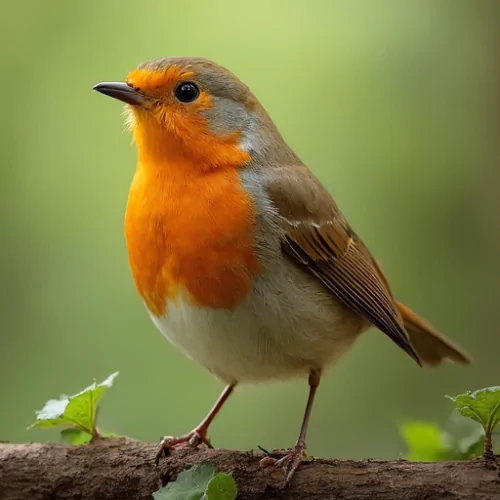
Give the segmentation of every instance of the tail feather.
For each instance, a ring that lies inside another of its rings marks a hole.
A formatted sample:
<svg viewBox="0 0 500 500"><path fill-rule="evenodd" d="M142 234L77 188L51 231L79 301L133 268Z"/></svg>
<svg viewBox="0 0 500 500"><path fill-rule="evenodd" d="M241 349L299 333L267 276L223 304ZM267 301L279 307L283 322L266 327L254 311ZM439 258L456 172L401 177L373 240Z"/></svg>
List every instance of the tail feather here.
<svg viewBox="0 0 500 500"><path fill-rule="evenodd" d="M443 335L437 331L427 322L406 306L397 302L397 307L404 321L404 325L411 342L423 364L434 366L439 365L445 358L461 364L468 364L471 360L467 354Z"/></svg>

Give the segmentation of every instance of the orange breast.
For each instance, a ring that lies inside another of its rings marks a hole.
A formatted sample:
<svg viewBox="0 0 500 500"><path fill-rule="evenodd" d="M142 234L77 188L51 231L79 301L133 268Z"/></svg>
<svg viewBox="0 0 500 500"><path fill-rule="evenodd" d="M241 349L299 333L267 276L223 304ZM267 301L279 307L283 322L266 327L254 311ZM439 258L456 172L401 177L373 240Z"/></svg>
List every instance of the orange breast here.
<svg viewBox="0 0 500 500"><path fill-rule="evenodd" d="M243 301L250 291L252 276L260 271L260 266L254 252L253 234L255 219L251 198L240 184L236 168L230 166L207 172L182 164L182 158L177 165L164 165L141 157L130 191L125 222L126 236L130 263L137 289L151 312L157 316L165 313L167 299L175 300L180 291L186 291L193 304L206 307L231 309Z"/></svg>

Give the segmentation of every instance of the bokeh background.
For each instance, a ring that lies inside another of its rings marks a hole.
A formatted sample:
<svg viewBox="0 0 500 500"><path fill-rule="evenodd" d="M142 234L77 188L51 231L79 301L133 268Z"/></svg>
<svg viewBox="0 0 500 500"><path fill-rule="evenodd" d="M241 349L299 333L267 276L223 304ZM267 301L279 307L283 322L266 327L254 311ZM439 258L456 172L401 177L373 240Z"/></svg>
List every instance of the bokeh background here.
<svg viewBox="0 0 500 500"><path fill-rule="evenodd" d="M220 383L169 345L155 329L133 287L123 235L123 213L137 157L117 103L90 90L98 81L121 80L142 60L171 55L206 56L233 70L259 97L293 148L329 188L351 223L383 265L396 294L468 350L476 362L468 368L447 365L437 370L421 370L379 331L366 335L324 379L314 408L309 437L309 452L317 456L394 458L405 451L396 426L404 417L446 421L452 406L443 396L500 383L498 292L500 238L499 163L500 4L497 0L325 1L156 1L128 3L96 1L7 2L2 8L1 52L2 108L0 143L1 166L0 441L58 440L57 431L24 430L47 399L73 393L119 369L121 374L102 402L100 427L148 441L188 431L202 418L221 390ZM241 388L215 422L210 434L216 446L247 449L291 446L295 442L308 392L305 379Z"/></svg>

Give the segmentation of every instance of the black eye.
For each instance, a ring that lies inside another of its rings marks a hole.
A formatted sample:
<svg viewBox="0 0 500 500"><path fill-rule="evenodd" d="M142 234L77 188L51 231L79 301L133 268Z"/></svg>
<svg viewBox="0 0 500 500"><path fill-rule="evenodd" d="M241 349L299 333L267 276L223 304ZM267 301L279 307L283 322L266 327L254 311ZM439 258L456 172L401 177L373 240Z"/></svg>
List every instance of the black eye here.
<svg viewBox="0 0 500 500"><path fill-rule="evenodd" d="M175 91L175 96L180 102L185 103L189 103L194 101L199 96L200 92L198 87L195 83L191 82L181 82Z"/></svg>

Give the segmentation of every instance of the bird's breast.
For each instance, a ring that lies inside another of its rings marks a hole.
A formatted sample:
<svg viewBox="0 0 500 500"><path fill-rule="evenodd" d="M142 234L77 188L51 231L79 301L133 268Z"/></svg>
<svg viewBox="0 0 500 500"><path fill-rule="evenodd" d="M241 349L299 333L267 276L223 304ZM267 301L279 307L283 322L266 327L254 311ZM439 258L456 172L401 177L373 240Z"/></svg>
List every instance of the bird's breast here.
<svg viewBox="0 0 500 500"><path fill-rule="evenodd" d="M125 230L130 264L137 289L152 315L161 316L168 314L166 302L176 301L179 296L188 297L191 305L219 309L234 309L250 293L252 277L260 272L260 264L255 254L254 234L256 218L251 197L239 182L236 169L230 168L207 172L177 170L174 166L151 165L139 163L130 191L125 220Z"/></svg>

